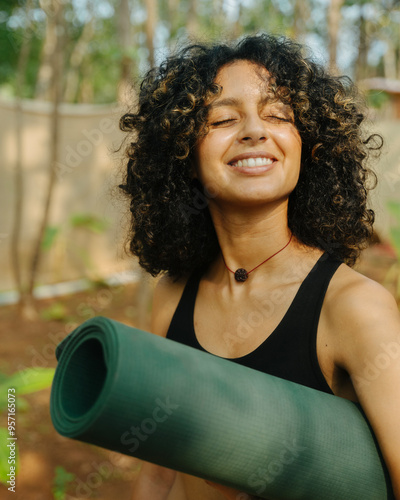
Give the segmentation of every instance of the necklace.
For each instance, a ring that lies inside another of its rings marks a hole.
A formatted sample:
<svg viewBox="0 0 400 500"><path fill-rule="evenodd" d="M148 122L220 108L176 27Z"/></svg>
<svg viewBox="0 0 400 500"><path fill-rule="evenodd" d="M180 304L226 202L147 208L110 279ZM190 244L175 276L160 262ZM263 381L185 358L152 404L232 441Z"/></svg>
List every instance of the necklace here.
<svg viewBox="0 0 400 500"><path fill-rule="evenodd" d="M238 282L245 282L247 279L250 273L251 273L269 260L285 249L290 243L292 239L293 234L291 234L289 241L285 244L286 245L266 259L255 267L249 271L247 271L243 268L239 268L235 271L231 270L227 265L223 257L224 256L222 256L225 266L227 270L234 274L235 280Z"/></svg>

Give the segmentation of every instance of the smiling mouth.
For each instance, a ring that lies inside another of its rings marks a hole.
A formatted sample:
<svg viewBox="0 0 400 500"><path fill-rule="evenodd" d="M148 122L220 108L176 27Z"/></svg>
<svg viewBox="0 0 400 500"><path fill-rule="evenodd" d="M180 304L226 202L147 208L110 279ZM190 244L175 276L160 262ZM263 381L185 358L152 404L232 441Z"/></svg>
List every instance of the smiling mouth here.
<svg viewBox="0 0 400 500"><path fill-rule="evenodd" d="M238 168L244 167L246 168L267 166L272 164L275 160L271 158L261 157L254 157L256 158L251 158L243 159L236 161L230 163L231 166L236 167L240 167Z"/></svg>

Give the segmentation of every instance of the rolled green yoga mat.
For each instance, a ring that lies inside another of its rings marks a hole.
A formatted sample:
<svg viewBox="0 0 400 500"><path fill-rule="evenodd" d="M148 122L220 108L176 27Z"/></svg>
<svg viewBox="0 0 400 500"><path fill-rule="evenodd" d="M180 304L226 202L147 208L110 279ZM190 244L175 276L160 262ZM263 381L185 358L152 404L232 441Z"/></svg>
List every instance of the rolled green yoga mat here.
<svg viewBox="0 0 400 500"><path fill-rule="evenodd" d="M59 361L52 388L50 409L54 426L60 434L233 487L256 496L273 500L305 499L310 500L380 500L393 498L389 480L373 436L362 413L354 403L238 365L232 362L102 317L97 317L84 323L67 337L57 348L56 354Z"/></svg>

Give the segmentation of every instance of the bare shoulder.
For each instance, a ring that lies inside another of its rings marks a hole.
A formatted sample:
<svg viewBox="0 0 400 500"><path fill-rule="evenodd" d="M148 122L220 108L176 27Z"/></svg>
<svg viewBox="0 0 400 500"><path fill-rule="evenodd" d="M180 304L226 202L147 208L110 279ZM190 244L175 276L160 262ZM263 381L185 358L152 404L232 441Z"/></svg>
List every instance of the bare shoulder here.
<svg viewBox="0 0 400 500"><path fill-rule="evenodd" d="M187 277L179 280L174 280L170 277L164 274L158 281L154 290L151 323L151 332L161 336L165 337L167 333L169 325L180 299L187 280Z"/></svg>
<svg viewBox="0 0 400 500"><path fill-rule="evenodd" d="M360 313L363 317L377 314L381 315L385 311L392 310L397 315L399 311L395 300L393 296L388 290L378 283L344 264L342 264L338 269L333 278L327 292L326 299L327 310L334 316L340 311L340 316L349 315L357 317Z"/></svg>
<svg viewBox="0 0 400 500"><path fill-rule="evenodd" d="M400 382L400 314L395 299L384 287L342 264L334 276L328 289L324 306L329 321L328 340L332 342L333 361L336 367L344 369L349 376L357 397L374 432L391 477L396 498L400 498L400 431L398 423L400 416L400 398L398 389Z"/></svg>
<svg viewBox="0 0 400 500"><path fill-rule="evenodd" d="M373 345L389 337L393 338L400 335L400 315L397 304L391 293L378 283L359 273L353 269L343 264L339 267L332 280L327 292L324 304L324 313L330 327L329 329L340 347L338 354L349 353L361 349L363 345Z"/></svg>

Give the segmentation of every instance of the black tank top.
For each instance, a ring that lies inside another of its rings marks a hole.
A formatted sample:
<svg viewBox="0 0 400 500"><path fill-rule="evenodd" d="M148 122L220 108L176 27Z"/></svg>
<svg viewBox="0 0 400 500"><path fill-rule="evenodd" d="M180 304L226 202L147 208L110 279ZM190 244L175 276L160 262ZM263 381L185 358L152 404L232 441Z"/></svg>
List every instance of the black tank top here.
<svg viewBox="0 0 400 500"><path fill-rule="evenodd" d="M275 329L260 346L250 353L241 357L227 359L242 365L331 394L333 394L323 375L319 366L316 350L316 341L318 324L324 297L330 281L333 275L341 263L325 253L319 259L302 283L287 311L283 318ZM166 337L181 343L207 352L198 342L194 328L194 310L197 293L203 271L197 271L191 275L185 287L181 298L170 324ZM258 314L267 314L268 302L258 306ZM252 322L256 321L255 315Z"/></svg>

